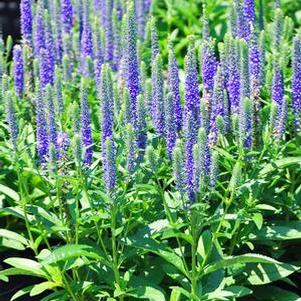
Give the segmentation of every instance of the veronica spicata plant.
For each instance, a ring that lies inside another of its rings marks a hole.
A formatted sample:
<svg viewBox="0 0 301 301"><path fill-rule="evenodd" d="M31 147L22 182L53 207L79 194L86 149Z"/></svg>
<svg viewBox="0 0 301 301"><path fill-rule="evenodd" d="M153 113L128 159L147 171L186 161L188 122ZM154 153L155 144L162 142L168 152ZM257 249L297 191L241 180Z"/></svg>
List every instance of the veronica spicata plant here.
<svg viewBox="0 0 301 301"><path fill-rule="evenodd" d="M295 21L285 15L287 4L247 0L221 1L191 1L166 1L167 9L160 1L132 0L63 0L43 1L20 0L22 41L13 45L12 40L0 41L0 279L0 298L6 300L82 301L89 300L127 301L136 300L164 301L247 300L298 300L298 274L301 256L296 250L300 243L301 154L300 149L300 75L300 34Z"/></svg>

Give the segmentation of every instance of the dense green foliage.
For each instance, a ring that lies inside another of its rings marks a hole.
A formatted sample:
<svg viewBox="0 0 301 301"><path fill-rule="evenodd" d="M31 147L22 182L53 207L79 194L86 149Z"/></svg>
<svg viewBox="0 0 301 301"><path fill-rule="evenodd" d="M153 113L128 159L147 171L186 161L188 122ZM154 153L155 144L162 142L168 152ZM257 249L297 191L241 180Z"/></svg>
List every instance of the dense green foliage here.
<svg viewBox="0 0 301 301"><path fill-rule="evenodd" d="M208 18L210 23L210 34L218 41L222 41L229 25L229 10L231 1L227 0L204 1L200 0L155 0L153 6L153 14L158 17L159 34L161 38L161 42L162 50L167 54L167 36L171 34L174 38L176 42L175 47L179 62L183 63L184 58L188 44L189 44L188 37L190 34L201 38L202 28L202 24L201 20L202 16L202 6L206 3L206 10L208 14ZM289 16L294 22L297 29L301 26L301 4L299 1L291 0L284 0L282 3L282 9L285 16ZM274 0L262 1L264 12L265 22L271 22L274 17ZM257 9L258 12L260 1L256 1Z"/></svg>

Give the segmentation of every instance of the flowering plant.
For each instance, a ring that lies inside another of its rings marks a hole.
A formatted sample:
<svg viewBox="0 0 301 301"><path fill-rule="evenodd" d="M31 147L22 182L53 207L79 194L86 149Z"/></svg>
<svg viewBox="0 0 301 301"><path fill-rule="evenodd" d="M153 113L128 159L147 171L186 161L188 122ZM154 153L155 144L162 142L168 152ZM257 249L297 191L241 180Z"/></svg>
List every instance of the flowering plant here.
<svg viewBox="0 0 301 301"><path fill-rule="evenodd" d="M175 49L179 43L172 32L167 39L163 41L158 14L160 3L143 0L74 0L36 1L22 0L20 5L22 39L13 49L10 63L10 43L0 43L0 158L1 162L0 181L0 251L3 258L0 271L0 281L9 287L2 295L13 300L31 300L37 296L41 301L70 300L150 300L154 301L207 300L299 300L296 274L300 268L300 253L294 252L301 239L300 211L301 185L301 37L292 19L285 16L280 1L275 1L272 22L261 1L247 0L228 1L221 16L228 16L226 31L221 31L218 41L213 31L210 12L215 10L211 3L200 8L201 15L200 30L186 37L187 49L182 69ZM13 284L20 275L27 277L24 286ZM169 10L180 9L176 2L167 1ZM167 45L168 55L162 50L162 44Z"/></svg>

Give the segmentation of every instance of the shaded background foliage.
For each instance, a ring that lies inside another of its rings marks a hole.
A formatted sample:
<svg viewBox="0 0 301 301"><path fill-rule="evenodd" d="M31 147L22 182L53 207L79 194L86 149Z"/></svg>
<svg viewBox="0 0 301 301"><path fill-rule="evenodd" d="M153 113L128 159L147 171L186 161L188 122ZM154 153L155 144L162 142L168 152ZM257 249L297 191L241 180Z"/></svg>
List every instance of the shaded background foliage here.
<svg viewBox="0 0 301 301"><path fill-rule="evenodd" d="M7 36L10 35L12 36L14 40L16 40L20 39L20 12L19 7L20 1L18 0L4 0L0 1L0 31L2 34L4 39L6 40Z"/></svg>
<svg viewBox="0 0 301 301"><path fill-rule="evenodd" d="M205 3L210 25L211 35L218 42L222 41L228 27L230 4L234 1L230 0L153 0L153 12L158 20L158 28L162 50L166 57L168 48L166 41L170 32L175 43L175 51L180 64L183 65L184 59L189 42L188 37L190 35L194 35L198 38L201 38L202 26L201 18L202 16L203 6ZM281 7L285 15L291 17L295 23L296 28L301 26L301 1L291 0L282 0ZM265 18L265 23L273 21L274 7L275 0L256 0L257 10L257 16L258 18L259 2L262 1Z"/></svg>

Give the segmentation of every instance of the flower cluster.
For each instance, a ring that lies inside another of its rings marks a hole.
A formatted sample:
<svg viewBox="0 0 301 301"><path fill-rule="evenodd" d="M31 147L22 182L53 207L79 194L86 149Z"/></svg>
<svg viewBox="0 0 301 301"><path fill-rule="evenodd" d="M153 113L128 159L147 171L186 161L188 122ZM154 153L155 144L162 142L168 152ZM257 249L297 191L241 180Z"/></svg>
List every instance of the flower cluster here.
<svg viewBox="0 0 301 301"><path fill-rule="evenodd" d="M39 162L70 157L69 146L73 146L73 158L77 165L88 169L93 167L94 158L100 158L107 192L113 194L118 172L115 162L119 162L132 177L142 162L150 162L152 172L162 160L172 160L174 178L178 191L188 200L195 201L207 186L213 188L217 182L218 160L219 154L215 149L223 143L235 142L242 158L249 158L248 154L260 141L260 129L266 128L260 110L265 106L265 113L270 112L269 125L271 137L279 141L285 136L289 113L293 116L295 131L301 131L301 44L299 34L293 38L292 61L280 55L287 51L280 41L290 40L291 36L285 32L290 23L284 23L282 9L276 8L273 24L268 29L268 36L263 29L262 13L256 14L254 0L235 0L230 8L230 30L219 45L210 35L209 22L205 5L203 9L203 39L190 36L183 71L179 70L179 64L172 34L167 43L168 59L159 42L158 20L150 14L151 1L133 0L126 1L110 0L77 0L37 1L21 0L21 27L23 48L19 45L14 46L12 72L16 97L9 90L11 80L6 70L1 71L3 96L5 100L7 122L14 150L18 148L18 125L16 100L30 103L33 109L31 113L36 119L36 143ZM292 87L287 89L284 75L292 73ZM287 92L292 90L292 103L288 101ZM270 98L262 103L261 98L268 94ZM268 49L272 49L272 60L267 53ZM71 122L66 120L71 108ZM33 51L34 57L28 55L27 51ZM156 156L156 151L160 152L160 161ZM272 30L273 39L267 38Z"/></svg>

